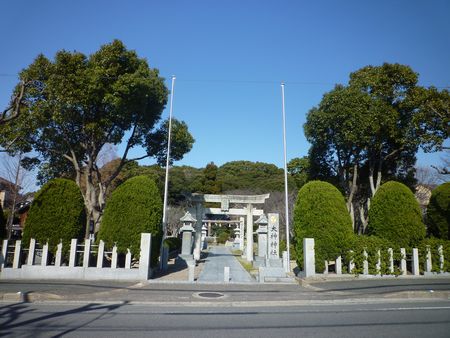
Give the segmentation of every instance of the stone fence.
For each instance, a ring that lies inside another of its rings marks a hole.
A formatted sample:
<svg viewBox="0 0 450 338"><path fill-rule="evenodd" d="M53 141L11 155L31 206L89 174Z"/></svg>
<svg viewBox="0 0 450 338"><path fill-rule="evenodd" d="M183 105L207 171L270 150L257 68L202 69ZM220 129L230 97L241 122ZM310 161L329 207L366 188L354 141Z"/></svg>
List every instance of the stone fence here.
<svg viewBox="0 0 450 338"><path fill-rule="evenodd" d="M354 261L350 259L346 267L347 275L374 276L382 276L382 254L387 254L387 267L385 267L383 276L391 275L392 276L398 275L407 276L428 276L440 274L449 275L445 272L443 246L438 246L438 261L434 262L439 266L433 270L431 248L427 247L426 252L419 252L418 248L414 248L408 253L405 248L401 248L397 259L394 258L394 252L392 248L388 248L385 253L380 250L378 250L374 257L370 257L371 261L375 261L375 266L369 267L369 255L364 249L363 256L362 266L357 267ZM332 267L335 276L345 275L343 272L342 256L336 257L335 261L324 261L325 268L322 274L316 273L315 254L315 244L313 238L303 238L303 271L300 273L301 277L310 277L328 275L330 276L330 267ZM370 275L369 270L376 272ZM422 256L420 261L419 254Z"/></svg>
<svg viewBox="0 0 450 338"><path fill-rule="evenodd" d="M99 245L94 245L89 238L79 244L77 239L72 239L68 256L63 254L63 243L58 244L57 249L54 255L49 252L48 244L41 245L31 238L29 248L23 248L20 239L11 244L7 239L3 241L0 253L0 279L51 279L102 280L127 280L131 281L142 280L148 280L152 274L152 270L150 266L151 258L151 234L147 233L141 233L140 253L138 267L133 264L132 256L129 249L124 262L118 262L119 257L116 246L107 252L104 241L100 241Z"/></svg>

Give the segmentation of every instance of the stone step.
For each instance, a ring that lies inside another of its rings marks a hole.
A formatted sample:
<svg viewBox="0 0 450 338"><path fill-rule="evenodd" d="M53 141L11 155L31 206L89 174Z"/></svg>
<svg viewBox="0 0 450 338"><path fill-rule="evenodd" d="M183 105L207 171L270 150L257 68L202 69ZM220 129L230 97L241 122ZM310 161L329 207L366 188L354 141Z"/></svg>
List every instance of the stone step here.
<svg viewBox="0 0 450 338"><path fill-rule="evenodd" d="M271 277L267 276L264 280L265 283L271 283L290 284L297 284L297 282L294 278L290 277Z"/></svg>

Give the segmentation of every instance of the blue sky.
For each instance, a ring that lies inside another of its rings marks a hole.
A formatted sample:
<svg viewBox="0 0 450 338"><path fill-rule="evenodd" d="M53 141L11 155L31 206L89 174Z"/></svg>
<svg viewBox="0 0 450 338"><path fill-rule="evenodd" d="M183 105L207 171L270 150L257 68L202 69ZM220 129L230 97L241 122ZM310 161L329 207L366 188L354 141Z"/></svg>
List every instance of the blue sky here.
<svg viewBox="0 0 450 338"><path fill-rule="evenodd" d="M286 102L288 159L306 155L309 147L304 137L302 127L308 110L319 103L323 94L333 88L335 83L347 83L349 73L367 65L379 65L385 62L396 62L409 65L420 74L420 85L450 87L450 2L445 0L311 1L252 1L248 0L198 1L61 1L1 1L0 40L0 108L6 106L20 70L30 64L40 52L52 58L57 50L64 49L89 54L116 38L121 39L129 49L135 49L139 56L147 58L152 67L158 68L170 88L170 76L175 73L174 117L187 122L196 142L192 151L177 163L201 167L212 161L219 165L232 160L247 160L273 163L281 167L283 161L280 81L286 81ZM419 165L438 164L443 154L419 155Z"/></svg>

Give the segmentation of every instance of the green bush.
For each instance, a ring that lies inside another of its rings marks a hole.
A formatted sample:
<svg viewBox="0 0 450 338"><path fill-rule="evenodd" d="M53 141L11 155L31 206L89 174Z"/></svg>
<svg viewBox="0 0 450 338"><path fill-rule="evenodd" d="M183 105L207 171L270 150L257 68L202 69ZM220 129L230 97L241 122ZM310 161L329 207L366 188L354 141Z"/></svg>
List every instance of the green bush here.
<svg viewBox="0 0 450 338"><path fill-rule="evenodd" d="M7 236L6 224L7 220L2 208L1 203L0 204L0 239L5 239Z"/></svg>
<svg viewBox="0 0 450 338"><path fill-rule="evenodd" d="M76 238L80 239L83 237L86 220L86 214L82 195L76 183L70 180L57 178L50 181L43 186L36 195L31 205L24 229L22 238L24 245L28 245L31 238L36 239L39 243L44 243L48 241L50 252L55 253L57 245L62 241L64 253L69 250L71 239Z"/></svg>
<svg viewBox="0 0 450 338"><path fill-rule="evenodd" d="M389 181L380 187L373 198L369 212L368 233L388 240L397 245L403 247L408 247L416 245L424 238L426 233L425 226L422 221L422 216L420 207L413 194L408 187L399 182Z"/></svg>
<svg viewBox="0 0 450 338"><path fill-rule="evenodd" d="M135 176L122 184L114 191L106 204L100 230L96 240L103 240L107 246L112 247L116 242L118 253L127 253L127 247L136 258L140 252L140 247L141 233L152 233L152 265L155 265L159 256L159 251L162 232L161 226L162 218L162 201L157 187L154 181L146 176Z"/></svg>
<svg viewBox="0 0 450 338"><path fill-rule="evenodd" d="M322 272L324 267L324 260L333 260L344 252L348 246L353 236L352 223L346 207L344 198L337 188L327 182L317 181L310 181L301 188L298 195L294 211L294 220L295 246L298 266L302 268L303 246L303 238L315 238L316 270Z"/></svg>
<svg viewBox="0 0 450 338"><path fill-rule="evenodd" d="M221 231L217 236L217 243L222 244L224 244L229 240L230 236L230 232L228 231Z"/></svg>
<svg viewBox="0 0 450 338"><path fill-rule="evenodd" d="M349 248L351 250L346 251L342 256L343 271L355 274L362 274L363 272L364 251L366 252L367 256L369 274L377 274L388 275L392 274L397 275L401 273L398 266L394 264L394 272L391 274L390 267L390 256L388 250L389 248L393 249L393 259L397 262L401 260L400 248L386 239L380 238L376 236L368 236L364 235L358 236L355 235L350 243ZM354 270L348 272L348 266L350 261L353 261L354 266ZM377 268L378 258L380 258L380 266L379 271Z"/></svg>
<svg viewBox="0 0 450 338"><path fill-rule="evenodd" d="M164 246L169 248L169 252L178 250L179 251L181 249L182 243L181 239L176 237L167 237L164 241Z"/></svg>
<svg viewBox="0 0 450 338"><path fill-rule="evenodd" d="M428 230L429 234L437 238L446 239L450 239L450 181L439 186L433 190L427 210L427 220Z"/></svg>
<svg viewBox="0 0 450 338"><path fill-rule="evenodd" d="M442 251L444 258L443 272L450 272L450 240L439 239L431 237L425 239L418 245L419 255L419 265L421 272L425 270L425 265L427 249L429 246L432 260L432 272L440 272L440 260L439 247L442 246Z"/></svg>

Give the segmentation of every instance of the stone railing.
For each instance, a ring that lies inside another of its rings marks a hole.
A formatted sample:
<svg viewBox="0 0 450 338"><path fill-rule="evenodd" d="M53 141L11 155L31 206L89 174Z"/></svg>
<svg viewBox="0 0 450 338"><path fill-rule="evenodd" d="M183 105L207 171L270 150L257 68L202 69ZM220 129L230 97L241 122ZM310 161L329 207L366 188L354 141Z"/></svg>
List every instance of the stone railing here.
<svg viewBox="0 0 450 338"><path fill-rule="evenodd" d="M347 275L374 276L408 276L427 276L440 274L444 274L448 275L444 268L445 259L442 246L437 247L438 257L436 263L439 267L433 271L431 248L427 247L425 252L419 253L418 248L414 248L408 253L405 248L401 248L399 253L396 255L397 259L394 258L394 252L392 248L385 249L386 253L378 250L374 257L370 257L372 262L376 262L369 270L369 255L364 249L363 254L363 259L359 266L351 259L347 261L348 266L346 266ZM322 274L316 273L315 244L313 238L303 238L303 271L300 273L301 277L312 277L317 276L330 275L329 267L333 266L335 276L345 275L343 272L343 264L342 256L336 257L335 262L325 261L324 264L325 268ZM385 259L384 274L382 271L382 255L387 255L387 263ZM419 254L423 256L419 260Z"/></svg>
<svg viewBox="0 0 450 338"><path fill-rule="evenodd" d="M64 279L87 280L148 280L152 274L152 270L150 266L151 258L151 234L142 232L138 267L132 266L132 255L128 249L123 267L119 267L117 249L116 245L109 251L105 249L105 244L102 240L98 245L93 244L91 240L87 239L79 244L77 239L72 239L68 256L63 254L63 248L62 243L58 244L57 249L53 256L49 251L48 244L41 245L31 238L29 248L23 248L20 239L11 244L7 239L2 242L0 254L0 279Z"/></svg>

